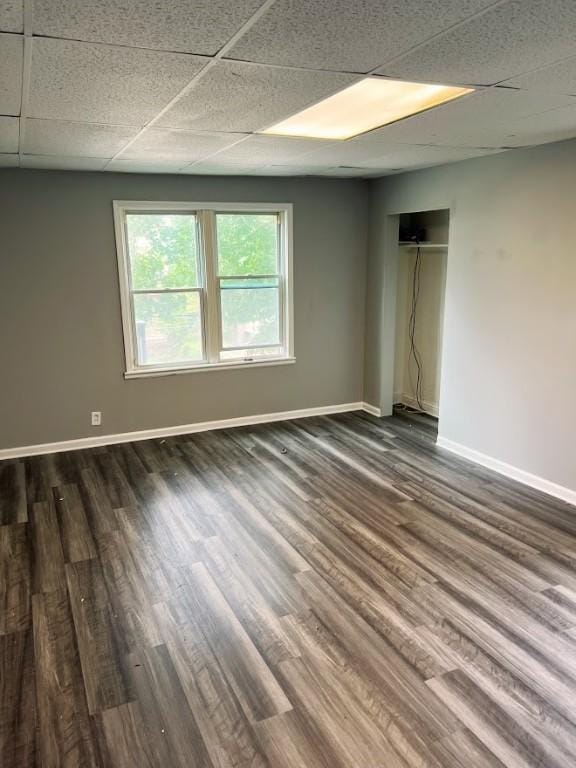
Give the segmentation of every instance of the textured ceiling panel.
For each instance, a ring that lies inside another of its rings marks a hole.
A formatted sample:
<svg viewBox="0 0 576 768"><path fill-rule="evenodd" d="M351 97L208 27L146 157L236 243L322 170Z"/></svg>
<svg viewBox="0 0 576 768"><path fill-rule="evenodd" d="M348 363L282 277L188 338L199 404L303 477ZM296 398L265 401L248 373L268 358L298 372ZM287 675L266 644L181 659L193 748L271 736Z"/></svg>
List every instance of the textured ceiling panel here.
<svg viewBox="0 0 576 768"><path fill-rule="evenodd" d="M248 163L242 164L236 164L226 163L220 164L209 160L191 165L182 169L181 172L188 175L260 175L261 165Z"/></svg>
<svg viewBox="0 0 576 768"><path fill-rule="evenodd" d="M292 161L306 153L332 143L319 140L315 140L282 138L256 135L252 136L238 144L218 154L218 162L241 163L282 164Z"/></svg>
<svg viewBox="0 0 576 768"><path fill-rule="evenodd" d="M263 167L258 173L258 175L271 176L277 176L281 177L286 176L301 176L318 175L319 171L318 167L302 165L269 165Z"/></svg>
<svg viewBox="0 0 576 768"><path fill-rule="evenodd" d="M126 160L119 158L112 161L106 166L105 170L111 172L146 173L168 173L173 174L178 172L182 165L181 161L174 160L170 162L166 160L162 161L130 160Z"/></svg>
<svg viewBox="0 0 576 768"><path fill-rule="evenodd" d="M162 129L151 129L147 131L122 153L121 158L125 160L135 159L153 161L178 161L180 166L200 160L237 141L241 136L232 133L208 134Z"/></svg>
<svg viewBox="0 0 576 768"><path fill-rule="evenodd" d="M130 140L135 137L140 129L121 126L109 126L84 123L74 123L58 121L49 121L37 119L27 119L26 124L24 150L25 154L42 155L54 155L78 157L93 157L112 158Z"/></svg>
<svg viewBox="0 0 576 768"><path fill-rule="evenodd" d="M105 159L93 158L44 156L26 155L22 157L21 166L27 168L54 170L81 171L97 171L102 170L107 161Z"/></svg>
<svg viewBox="0 0 576 768"><path fill-rule="evenodd" d="M541 69L518 76L506 81L505 86L544 91L551 93L576 95L576 57L572 57Z"/></svg>
<svg viewBox="0 0 576 768"><path fill-rule="evenodd" d="M431 165L448 163L493 154L497 150L484 150L465 147L419 146L401 145L395 145L387 148L382 147L382 153L369 162L357 164L370 168L383 171L401 169L407 169Z"/></svg>
<svg viewBox="0 0 576 768"><path fill-rule="evenodd" d="M366 72L380 65L414 45L489 5L494 0L354 0L313 0L278 0L271 8L230 51L230 57L251 61L345 71Z"/></svg>
<svg viewBox="0 0 576 768"><path fill-rule="evenodd" d="M477 18L439 37L380 70L383 74L415 80L422 79L444 83L493 84L574 53L574 37L576 26L576 2L572 0L511 0L488 11Z"/></svg>
<svg viewBox="0 0 576 768"><path fill-rule="evenodd" d="M34 34L152 49L214 55L262 4L263 0L193 0L172 0L168 3L155 0L61 0L34 0Z"/></svg>
<svg viewBox="0 0 576 768"><path fill-rule="evenodd" d="M0 114L7 115L19 115L21 106L22 77L23 61L23 38L16 35L0 34Z"/></svg>
<svg viewBox="0 0 576 768"><path fill-rule="evenodd" d="M377 177L382 174L379 170L373 171L366 168L358 167L332 167L319 172L318 175L326 177L347 178L360 178Z"/></svg>
<svg viewBox="0 0 576 768"><path fill-rule="evenodd" d="M508 132L507 145L513 147L517 147L542 144L568 139L576 136L576 105L548 111L509 123L507 127Z"/></svg>
<svg viewBox="0 0 576 768"><path fill-rule="evenodd" d="M18 152L19 142L19 118L0 116L0 153L14 153Z"/></svg>
<svg viewBox="0 0 576 768"><path fill-rule="evenodd" d="M164 115L158 123L165 126L201 130L221 130L247 132L262 129L344 88L357 80L357 76L333 73L273 68L245 63L223 62L218 64L203 76L190 92Z"/></svg>
<svg viewBox="0 0 576 768"><path fill-rule="evenodd" d="M194 76L205 65L206 59L187 55L50 39L34 38L29 108L28 114L33 117L76 121L132 125L142 125L154 117Z"/></svg>
<svg viewBox="0 0 576 768"><path fill-rule="evenodd" d="M350 166L361 165L367 162L382 152L382 145L375 142L362 142L357 141L350 141L336 142L329 145L298 156L298 163L304 165L329 168L336 166Z"/></svg>
<svg viewBox="0 0 576 768"><path fill-rule="evenodd" d="M14 154L11 155L9 154L6 155L0 154L0 168L19 167L19 156Z"/></svg>
<svg viewBox="0 0 576 768"><path fill-rule="evenodd" d="M9 32L21 33L23 30L23 0L0 0L0 31Z"/></svg>
<svg viewBox="0 0 576 768"><path fill-rule="evenodd" d="M495 88L478 92L470 96L382 128L357 139L354 143L368 143L375 142L425 144L496 148L510 145L510 124L540 112L575 103L572 97L514 90L506 88Z"/></svg>

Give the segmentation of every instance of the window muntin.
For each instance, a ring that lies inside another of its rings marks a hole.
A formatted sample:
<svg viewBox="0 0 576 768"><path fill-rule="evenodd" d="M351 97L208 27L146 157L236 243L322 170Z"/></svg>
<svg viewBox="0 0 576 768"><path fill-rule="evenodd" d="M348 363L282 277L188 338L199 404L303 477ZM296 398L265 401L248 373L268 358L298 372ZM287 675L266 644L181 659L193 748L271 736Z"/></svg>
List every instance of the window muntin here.
<svg viewBox="0 0 576 768"><path fill-rule="evenodd" d="M118 203L115 209L127 369L128 375L255 363L267 364L293 360L291 347L290 244L291 206L204 204Z"/></svg>

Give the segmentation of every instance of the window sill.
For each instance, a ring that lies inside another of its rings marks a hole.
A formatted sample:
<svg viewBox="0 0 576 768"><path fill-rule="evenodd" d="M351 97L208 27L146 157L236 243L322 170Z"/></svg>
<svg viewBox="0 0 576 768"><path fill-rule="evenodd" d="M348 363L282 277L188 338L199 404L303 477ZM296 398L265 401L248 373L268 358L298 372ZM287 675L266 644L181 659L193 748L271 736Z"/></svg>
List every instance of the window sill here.
<svg viewBox="0 0 576 768"><path fill-rule="evenodd" d="M291 357L266 360L246 361L234 361L208 364L206 363L177 368L155 368L127 371L123 374L125 379L133 379L176 375L214 371L247 369L285 365L296 363L296 358Z"/></svg>

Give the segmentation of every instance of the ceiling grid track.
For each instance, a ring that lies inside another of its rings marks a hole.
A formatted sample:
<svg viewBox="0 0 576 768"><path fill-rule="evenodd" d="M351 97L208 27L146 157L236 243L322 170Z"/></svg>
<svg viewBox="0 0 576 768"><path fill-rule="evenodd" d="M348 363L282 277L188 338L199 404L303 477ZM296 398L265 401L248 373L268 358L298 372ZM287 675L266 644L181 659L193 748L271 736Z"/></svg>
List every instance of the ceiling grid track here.
<svg viewBox="0 0 576 768"><path fill-rule="evenodd" d="M24 153L24 149L26 126L26 120L28 113L28 104L32 65L33 33L33 6L34 0L24 0L24 17L23 34L24 38L22 84L21 104L19 126L18 161L21 167Z"/></svg>

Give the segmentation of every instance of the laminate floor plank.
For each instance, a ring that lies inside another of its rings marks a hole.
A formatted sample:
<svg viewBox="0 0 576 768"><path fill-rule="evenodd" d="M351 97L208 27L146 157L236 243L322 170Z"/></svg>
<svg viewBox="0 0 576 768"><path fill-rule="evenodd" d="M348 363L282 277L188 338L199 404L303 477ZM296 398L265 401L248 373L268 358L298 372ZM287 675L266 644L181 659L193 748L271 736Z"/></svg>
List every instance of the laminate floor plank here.
<svg viewBox="0 0 576 768"><path fill-rule="evenodd" d="M463 526L469 521L475 521L476 526L485 528L487 535L490 528L495 529L539 552L555 552L564 545L571 549L573 537L553 525L503 503L489 493L483 495L484 503L479 502L477 491L474 499L453 489L449 489L433 479L426 477L404 483L402 487L412 496L441 517L458 521ZM518 551L522 556L530 553ZM491 540L488 534L485 539Z"/></svg>
<svg viewBox="0 0 576 768"><path fill-rule="evenodd" d="M444 768L468 768L472 765L476 768L505 768L504 764L468 729L463 729L435 743L434 750Z"/></svg>
<svg viewBox="0 0 576 768"><path fill-rule="evenodd" d="M91 559L97 557L97 549L79 491L75 484L57 487L54 491L54 499L61 533L61 537L64 556L66 562L73 562Z"/></svg>
<svg viewBox="0 0 576 768"><path fill-rule="evenodd" d="M25 467L24 463L20 461L0 462L0 526L10 524L27 522L27 501Z"/></svg>
<svg viewBox="0 0 576 768"><path fill-rule="evenodd" d="M127 702L130 697L120 654L121 648L114 623L112 603L108 592L100 563L96 560L69 563L66 567L69 595L89 711L92 714Z"/></svg>
<svg viewBox="0 0 576 768"><path fill-rule="evenodd" d="M516 722L521 720L525 729L535 740L547 742L569 763L576 759L576 735L572 722L562 715L546 700L540 696L496 659L494 654L490 654L481 648L469 637L446 622L432 631L425 629L421 630L428 636L431 643L438 642L441 646L443 651L450 655L454 666L452 671L461 670L486 695L498 704L504 712Z"/></svg>
<svg viewBox="0 0 576 768"><path fill-rule="evenodd" d="M447 673L444 677L428 681L429 687L456 713L458 717L478 739L506 765L521 768L535 768L542 766L549 768L565 768L570 757L559 753L549 742L544 749L517 721L506 715L500 706L486 695L460 670Z"/></svg>
<svg viewBox="0 0 576 768"><path fill-rule="evenodd" d="M65 564L62 543L56 510L53 502L38 502L33 505L30 515L30 523L32 535L32 554L31 558L33 579L33 594L66 590Z"/></svg>
<svg viewBox="0 0 576 768"><path fill-rule="evenodd" d="M152 762L154 766L170 768L214 768L197 723L188 705L181 683L166 647L162 645L130 655L128 667L131 674L131 684L137 698L152 752Z"/></svg>
<svg viewBox="0 0 576 768"><path fill-rule="evenodd" d="M435 447L435 420L401 410L385 420L357 412L170 437L0 462L0 765L4 768L569 768L576 765L576 522L575 508Z"/></svg>
<svg viewBox="0 0 576 768"><path fill-rule="evenodd" d="M337 638L348 653L361 660L365 672L371 679L376 680L391 711L428 739L434 741L458 729L458 723L441 701L431 695L425 684L418 658L410 654L410 662L393 647L370 625L354 612L324 579L314 572L300 574L298 578L312 602L314 611ZM425 658L427 670L431 661L423 649L421 653Z"/></svg>
<svg viewBox="0 0 576 768"><path fill-rule="evenodd" d="M131 509L118 509L119 528L100 539L100 561L110 600L117 632L125 649L131 652L145 646L159 645L161 641L153 608L154 604L173 596L176 586L169 577L175 570L172 564L162 559L162 552L169 551L165 544L165 539L161 529L162 542L158 542L158 537L148 526L141 513Z"/></svg>
<svg viewBox="0 0 576 768"><path fill-rule="evenodd" d="M254 725L260 743L270 766L274 768L347 768L348 764L344 755L339 754L335 748L318 728L314 719L295 710L268 719Z"/></svg>
<svg viewBox="0 0 576 768"><path fill-rule="evenodd" d="M292 709L292 705L271 670L262 657L204 566L200 564L190 568L188 572L189 589L183 593L183 598L188 602L190 612L195 616L207 641L214 650L230 684L250 721L255 722Z"/></svg>
<svg viewBox="0 0 576 768"><path fill-rule="evenodd" d="M109 533L117 528L117 523L111 501L107 494L106 489L99 474L90 466L80 470L79 489L85 511L91 528L97 536Z"/></svg>
<svg viewBox="0 0 576 768"><path fill-rule="evenodd" d="M220 590L225 596L236 617L240 622L263 657L268 663L274 665L281 661L298 655L285 633L279 617L257 586L250 581L249 577L237 563L236 559L216 536L204 541L204 554L202 560Z"/></svg>
<svg viewBox="0 0 576 768"><path fill-rule="evenodd" d="M34 654L32 629L0 636L0 764L5 768L27 768L36 765L36 692L34 674Z"/></svg>
<svg viewBox="0 0 576 768"><path fill-rule="evenodd" d="M155 606L165 642L190 708L215 768L268 768L268 762L260 746L253 726L246 716L232 685L228 682L225 672L194 615L184 609L182 603L172 602Z"/></svg>
<svg viewBox="0 0 576 768"><path fill-rule="evenodd" d="M42 463L43 456L35 456L33 457L28 457L22 460L25 468L25 482L26 502L28 507L37 502L47 502L51 500L53 493L46 474L43 470Z"/></svg>
<svg viewBox="0 0 576 768"><path fill-rule="evenodd" d="M150 738L151 734L147 730L138 702L130 702L117 707L105 710L100 715L108 759L108 764L114 768L154 768L158 764L155 760L155 751Z"/></svg>
<svg viewBox="0 0 576 768"><path fill-rule="evenodd" d="M31 625L31 553L30 533L28 524L19 524L0 526L0 636L26 629Z"/></svg>
<svg viewBox="0 0 576 768"><path fill-rule="evenodd" d="M102 768L102 761L96 729L88 714L84 684L77 648L73 621L66 591L55 591L48 594L38 594L33 597L34 642L39 733L39 750L42 766L48 768Z"/></svg>

